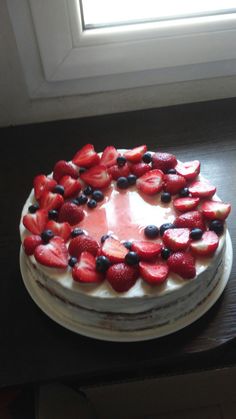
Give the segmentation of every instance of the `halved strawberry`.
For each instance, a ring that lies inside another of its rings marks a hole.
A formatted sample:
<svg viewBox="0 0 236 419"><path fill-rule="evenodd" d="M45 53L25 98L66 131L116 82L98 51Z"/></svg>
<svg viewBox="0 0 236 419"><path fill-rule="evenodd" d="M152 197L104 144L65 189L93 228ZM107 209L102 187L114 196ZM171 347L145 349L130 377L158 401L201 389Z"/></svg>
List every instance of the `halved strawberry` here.
<svg viewBox="0 0 236 419"><path fill-rule="evenodd" d="M139 255L140 259L146 261L151 260L155 257L160 254L162 246L160 243L148 241L134 241L132 244L132 251L136 252Z"/></svg>
<svg viewBox="0 0 236 419"><path fill-rule="evenodd" d="M168 174L164 175L164 189L165 191L170 193L171 194L176 194L182 189L186 186L186 181L184 177L176 174Z"/></svg>
<svg viewBox="0 0 236 419"><path fill-rule="evenodd" d="M71 225L74 225L79 223L84 218L85 214L82 208L77 206L77 205L72 202L65 202L60 209L59 214L58 221L61 222L67 222Z"/></svg>
<svg viewBox="0 0 236 419"><path fill-rule="evenodd" d="M26 214L23 218L23 225L32 233L36 235L40 235L45 228L46 224L48 220L48 213L45 209L40 209L33 213Z"/></svg>
<svg viewBox="0 0 236 419"><path fill-rule="evenodd" d="M42 239L40 235L30 235L25 238L23 242L23 247L26 254L30 256L31 255L33 255L35 250L38 245L42 244Z"/></svg>
<svg viewBox="0 0 236 419"><path fill-rule="evenodd" d="M142 192L148 195L153 195L160 191L162 189L163 173L163 172L157 169L153 170L151 170L139 178L138 179L136 183L137 188Z"/></svg>
<svg viewBox="0 0 236 419"><path fill-rule="evenodd" d="M193 256L189 253L180 252L176 252L171 255L170 256L167 260L167 263L171 271L179 275L184 279L191 279L195 277L196 275L195 260Z"/></svg>
<svg viewBox="0 0 236 419"><path fill-rule="evenodd" d="M75 155L72 160L72 162L78 166L88 168L90 167L98 164L100 160L99 156L94 149L94 146L91 144L87 144L81 148Z"/></svg>
<svg viewBox="0 0 236 419"><path fill-rule="evenodd" d="M59 209L62 205L64 203L64 199L61 194L55 193L48 191L44 191L42 195L39 200L40 208L42 208L48 211L52 209Z"/></svg>
<svg viewBox="0 0 236 419"><path fill-rule="evenodd" d="M183 162L178 162L176 166L175 167L176 172L177 170L177 174L181 175L186 178L184 179L191 180L192 180L196 178L200 172L200 162L197 160L193 160L195 161Z"/></svg>
<svg viewBox="0 0 236 419"><path fill-rule="evenodd" d="M167 153L161 153L157 152L159 153L154 153L152 157L152 165L153 169L157 169L161 170L165 173L170 169L175 167L177 163L177 159L176 158L173 154Z"/></svg>
<svg viewBox="0 0 236 419"><path fill-rule="evenodd" d="M195 210L196 211L190 211L180 215L174 221L174 225L179 228L185 228L185 227L190 229L198 228L202 230L205 230L205 225L204 220L202 215L199 211Z"/></svg>
<svg viewBox="0 0 236 419"><path fill-rule="evenodd" d="M83 234L76 237L71 240L69 245L68 250L71 256L73 256L78 257L82 252L86 251L96 256L99 249L99 245L97 241L92 237L88 235Z"/></svg>
<svg viewBox="0 0 236 419"><path fill-rule="evenodd" d="M42 244L36 247L34 254L36 260L41 264L50 267L65 269L68 265L68 253L67 248L63 239L59 236L55 236L46 244Z"/></svg>
<svg viewBox="0 0 236 419"><path fill-rule="evenodd" d="M190 243L190 230L187 228L175 228L173 229L169 229L165 231L163 236L162 238L165 245L165 246L173 251L186 250Z"/></svg>
<svg viewBox="0 0 236 419"><path fill-rule="evenodd" d="M204 215L207 219L214 220L225 220L228 216L231 210L231 206L230 204L219 201L212 201L208 200L210 201L206 201L202 204L201 209Z"/></svg>
<svg viewBox="0 0 236 419"><path fill-rule="evenodd" d="M59 223L53 220L49 220L45 228L51 230L54 234L54 235L62 237L65 241L65 242L70 238L71 230L72 230L70 224L67 222Z"/></svg>
<svg viewBox="0 0 236 419"><path fill-rule="evenodd" d="M105 166L101 165L96 165L82 173L81 175L81 179L86 183L91 186L95 188L104 188L108 186L110 184L111 180L111 176L108 172Z"/></svg>
<svg viewBox="0 0 236 419"><path fill-rule="evenodd" d="M108 171L110 175L111 175L114 180L116 180L120 177L126 177L130 174L130 170L128 165L126 162L125 165L121 167L114 165L108 168Z"/></svg>
<svg viewBox="0 0 236 419"><path fill-rule="evenodd" d="M202 198L212 197L216 191L216 187L212 185L206 181L195 181L189 185L189 191L193 197L197 197Z"/></svg>
<svg viewBox="0 0 236 419"><path fill-rule="evenodd" d="M74 281L82 283L97 283L101 282L104 278L102 274L96 271L96 260L94 256L90 253L86 251L82 252L78 261L75 265L72 270L72 276L74 280Z"/></svg>
<svg viewBox="0 0 236 419"><path fill-rule="evenodd" d="M131 173L138 177L140 177L146 173L151 170L151 166L150 165L143 162L139 162L141 163L131 164L129 165Z"/></svg>
<svg viewBox="0 0 236 419"><path fill-rule="evenodd" d="M125 259L125 257L128 252L128 250L120 241L115 239L111 237L108 237L103 244L102 249L102 254L106 256L112 263L123 262Z"/></svg>
<svg viewBox="0 0 236 419"><path fill-rule="evenodd" d="M173 201L173 205L175 209L181 212L186 212L194 209L198 206L200 199L201 198L195 197L185 197L181 198L177 198Z"/></svg>
<svg viewBox="0 0 236 419"><path fill-rule="evenodd" d="M34 188L34 192L36 200L40 200L39 199L44 191L52 191L55 187L57 183L55 180L48 177L42 174L40 174L35 177L33 181Z"/></svg>
<svg viewBox="0 0 236 419"><path fill-rule="evenodd" d="M159 285L163 284L166 280L169 272L169 268L167 264L163 262L151 263L143 262L143 261L139 263L140 274L143 279L148 283L152 285Z"/></svg>
<svg viewBox="0 0 236 419"><path fill-rule="evenodd" d="M117 263L108 268L106 275L106 278L114 290L118 292L125 292L129 290L130 288L134 286L139 276L139 272L137 268L133 266L127 265L124 263Z"/></svg>
<svg viewBox="0 0 236 419"><path fill-rule="evenodd" d="M53 177L58 183L62 177L66 175L68 175L76 179L78 178L78 170L75 165L70 162L63 160L59 160L55 165L53 171Z"/></svg>
<svg viewBox="0 0 236 419"><path fill-rule="evenodd" d="M217 235L214 231L205 231L200 240L194 241L190 244L190 249L193 254L199 256L210 256L215 252L217 248L219 243L219 239Z"/></svg>
<svg viewBox="0 0 236 419"><path fill-rule="evenodd" d="M116 164L117 157L119 156L119 152L117 150L114 146L108 146L104 149L100 162L100 164L106 166L106 167L110 167Z"/></svg>
<svg viewBox="0 0 236 419"><path fill-rule="evenodd" d="M147 150L147 146L146 145L142 145L140 146L139 146L127 151L124 153L124 157L129 161L133 163L136 163L140 162L143 155Z"/></svg>
<svg viewBox="0 0 236 419"><path fill-rule="evenodd" d="M81 190L82 186L81 182L77 179L75 179L68 175L61 177L59 184L60 183L64 188L64 198L73 197L77 195L80 190Z"/></svg>

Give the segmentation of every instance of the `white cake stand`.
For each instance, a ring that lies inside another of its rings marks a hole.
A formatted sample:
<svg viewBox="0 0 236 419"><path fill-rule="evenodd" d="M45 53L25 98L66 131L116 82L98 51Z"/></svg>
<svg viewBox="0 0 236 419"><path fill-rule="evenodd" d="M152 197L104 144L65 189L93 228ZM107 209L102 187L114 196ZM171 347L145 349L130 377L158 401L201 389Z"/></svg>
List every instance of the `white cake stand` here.
<svg viewBox="0 0 236 419"><path fill-rule="evenodd" d="M226 242L225 261L222 276L217 285L208 297L190 313L184 317L170 324L149 329L132 332L126 331L106 330L99 328L87 327L80 323L80 319L78 314L76 308L65 304L56 298L51 296L47 291L37 285L30 277L27 270L24 251L20 249L20 267L24 283L30 295L35 302L42 310L46 314L53 320L64 327L72 331L85 336L101 340L123 342L131 342L148 340L165 336L175 332L193 323L208 311L219 298L223 291L228 281L232 267L233 255L232 243L229 233L227 232Z"/></svg>

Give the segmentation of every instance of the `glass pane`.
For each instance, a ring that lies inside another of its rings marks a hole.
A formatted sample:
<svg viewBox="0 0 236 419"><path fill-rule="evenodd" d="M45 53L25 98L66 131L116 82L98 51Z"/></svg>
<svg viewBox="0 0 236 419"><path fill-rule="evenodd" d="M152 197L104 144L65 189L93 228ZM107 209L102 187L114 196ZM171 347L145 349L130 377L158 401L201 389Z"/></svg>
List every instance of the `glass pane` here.
<svg viewBox="0 0 236 419"><path fill-rule="evenodd" d="M186 0L169 0L164 1L152 0L145 0L141 1L135 0L81 0L82 5L85 28L91 28L126 24L137 23L148 21L152 21L165 20L184 17L202 16L207 15L223 13L228 13L236 11L236 0L200 0L196 1Z"/></svg>

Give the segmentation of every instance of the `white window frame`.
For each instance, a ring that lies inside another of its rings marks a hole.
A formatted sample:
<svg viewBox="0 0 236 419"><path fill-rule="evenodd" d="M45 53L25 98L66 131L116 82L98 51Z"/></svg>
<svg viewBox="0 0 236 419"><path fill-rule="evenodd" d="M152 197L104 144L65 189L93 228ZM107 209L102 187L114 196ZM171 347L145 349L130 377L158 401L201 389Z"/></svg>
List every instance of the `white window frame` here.
<svg viewBox="0 0 236 419"><path fill-rule="evenodd" d="M83 31L82 24L78 10L80 0L7 0L10 14L30 97L35 98L89 93L156 84L161 84L206 78L232 75L236 75L236 13L197 18L122 26L115 28L96 29Z"/></svg>

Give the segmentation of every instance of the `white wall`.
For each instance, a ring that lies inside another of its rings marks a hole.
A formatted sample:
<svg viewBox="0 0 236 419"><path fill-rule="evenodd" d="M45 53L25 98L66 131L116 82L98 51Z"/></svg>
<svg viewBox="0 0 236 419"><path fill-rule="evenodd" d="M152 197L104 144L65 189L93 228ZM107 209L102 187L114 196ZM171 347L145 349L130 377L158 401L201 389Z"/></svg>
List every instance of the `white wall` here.
<svg viewBox="0 0 236 419"><path fill-rule="evenodd" d="M112 92L99 93L86 95L79 95L49 99L31 100L28 96L26 87L14 36L9 18L6 2L6 0L0 0L0 126L4 126L21 124L94 115L171 105L175 104L223 98L236 96L236 76L221 77L205 80L191 81L166 85L159 85L133 89L120 90Z"/></svg>

